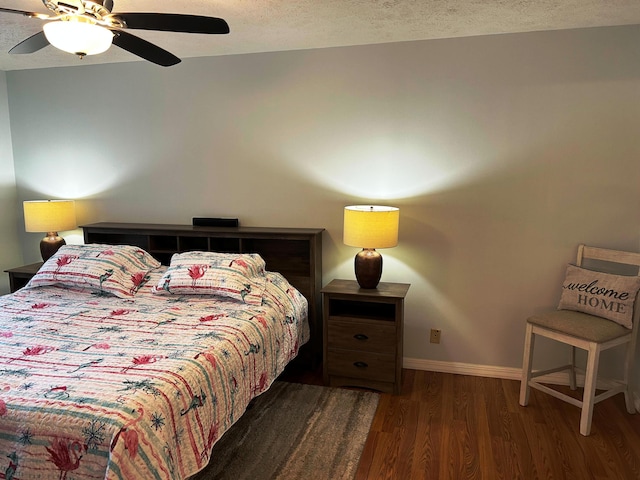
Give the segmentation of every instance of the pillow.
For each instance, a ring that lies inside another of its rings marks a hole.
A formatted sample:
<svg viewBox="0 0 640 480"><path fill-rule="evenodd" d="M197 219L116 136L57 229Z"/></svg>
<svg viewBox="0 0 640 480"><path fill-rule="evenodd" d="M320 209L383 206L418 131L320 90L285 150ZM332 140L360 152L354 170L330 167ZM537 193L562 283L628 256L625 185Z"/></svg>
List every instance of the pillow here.
<svg viewBox="0 0 640 480"><path fill-rule="evenodd" d="M568 264L558 309L573 310L597 316L611 320L627 328L632 329L633 308L637 293L640 288L640 276L623 276L593 271Z"/></svg>
<svg viewBox="0 0 640 480"><path fill-rule="evenodd" d="M30 287L56 285L79 288L88 288L96 291L109 293L121 298L131 298L149 278L148 273L152 270L159 267L160 263L144 250L133 246L88 244L86 245L64 245L50 258L43 265L26 286Z"/></svg>
<svg viewBox="0 0 640 480"><path fill-rule="evenodd" d="M234 299L250 305L261 305L266 282L265 271L265 261L257 254L231 254L211 252L188 252L173 255L169 267L156 286L152 289L154 293L159 294L167 293L185 295L193 294L202 295L211 295Z"/></svg>

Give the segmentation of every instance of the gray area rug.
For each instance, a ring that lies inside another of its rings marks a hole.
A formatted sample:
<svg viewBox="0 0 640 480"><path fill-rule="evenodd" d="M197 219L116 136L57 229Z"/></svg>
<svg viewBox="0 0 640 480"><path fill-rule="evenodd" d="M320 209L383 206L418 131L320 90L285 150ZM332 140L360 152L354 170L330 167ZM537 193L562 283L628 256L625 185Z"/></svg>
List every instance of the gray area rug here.
<svg viewBox="0 0 640 480"><path fill-rule="evenodd" d="M295 480L352 479L357 469L359 460L378 404L379 395L373 392L340 389L277 381L264 393L252 402L245 413L231 429L215 444L209 465L190 480L217 480L221 479L240 480Z"/></svg>

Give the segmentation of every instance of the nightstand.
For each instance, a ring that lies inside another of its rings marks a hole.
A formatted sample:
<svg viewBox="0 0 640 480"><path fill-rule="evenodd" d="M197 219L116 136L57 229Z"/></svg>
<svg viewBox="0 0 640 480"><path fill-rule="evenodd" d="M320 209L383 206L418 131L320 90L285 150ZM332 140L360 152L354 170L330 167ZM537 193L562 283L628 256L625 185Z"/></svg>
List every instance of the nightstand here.
<svg viewBox="0 0 640 480"><path fill-rule="evenodd" d="M406 284L381 282L376 289L362 289L355 280L333 280L321 290L323 299L323 328L324 340L323 373L324 383L331 386L348 386L368 388L384 392L400 394L402 378L404 301L410 285Z"/></svg>
<svg viewBox="0 0 640 480"><path fill-rule="evenodd" d="M11 293L12 293L25 286L29 281L37 272L44 262L38 262L31 264L6 270L4 271L9 274L10 289Z"/></svg>

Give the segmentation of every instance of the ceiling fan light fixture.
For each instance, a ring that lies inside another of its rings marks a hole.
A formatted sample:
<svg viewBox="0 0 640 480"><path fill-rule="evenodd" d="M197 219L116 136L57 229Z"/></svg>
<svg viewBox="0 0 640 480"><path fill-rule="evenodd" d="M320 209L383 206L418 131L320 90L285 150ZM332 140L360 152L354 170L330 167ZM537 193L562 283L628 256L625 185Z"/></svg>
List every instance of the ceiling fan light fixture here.
<svg viewBox="0 0 640 480"><path fill-rule="evenodd" d="M112 43L113 35L109 29L93 23L83 21L82 16L81 18L62 21L54 21L46 23L43 27L44 33L49 43L60 50L81 56L99 54L108 50Z"/></svg>

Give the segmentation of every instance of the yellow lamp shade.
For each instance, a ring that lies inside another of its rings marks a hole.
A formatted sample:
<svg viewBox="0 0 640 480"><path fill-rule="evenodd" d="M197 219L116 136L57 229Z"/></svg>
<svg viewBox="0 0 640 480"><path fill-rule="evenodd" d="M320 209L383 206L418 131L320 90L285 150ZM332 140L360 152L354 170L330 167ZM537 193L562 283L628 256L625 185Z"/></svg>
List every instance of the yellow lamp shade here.
<svg viewBox="0 0 640 480"><path fill-rule="evenodd" d="M25 230L28 232L54 232L71 230L77 228L75 213L75 202L72 200L43 200L41 201L27 201L23 202L24 215L25 221Z"/></svg>
<svg viewBox="0 0 640 480"><path fill-rule="evenodd" d="M344 210L344 231L343 242L347 245L357 247L370 249L395 247L398 243L399 213L399 209L395 207L381 206L358 205L356 206L347 206Z"/></svg>

